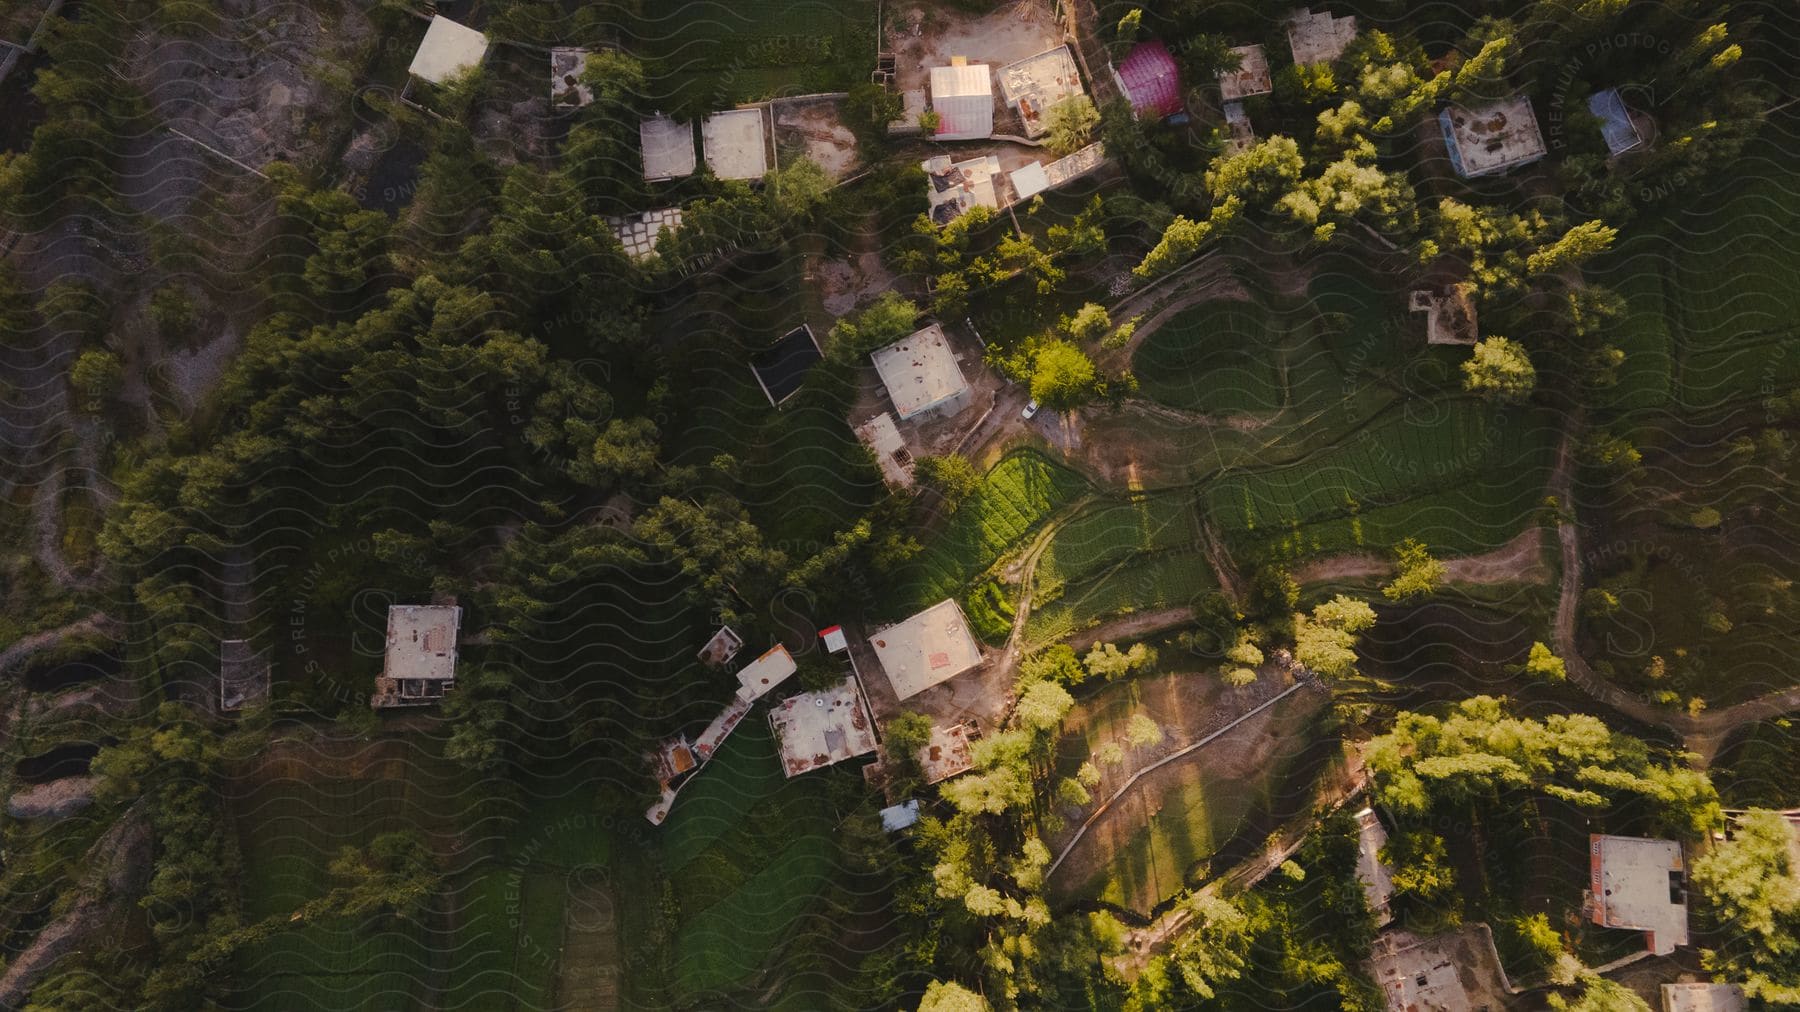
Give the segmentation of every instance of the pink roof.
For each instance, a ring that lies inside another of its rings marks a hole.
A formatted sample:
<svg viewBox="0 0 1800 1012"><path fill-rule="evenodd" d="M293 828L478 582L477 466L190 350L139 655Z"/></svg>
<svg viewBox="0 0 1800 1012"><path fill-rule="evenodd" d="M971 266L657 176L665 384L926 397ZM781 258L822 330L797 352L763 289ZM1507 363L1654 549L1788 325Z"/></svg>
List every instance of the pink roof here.
<svg viewBox="0 0 1800 1012"><path fill-rule="evenodd" d="M1161 40L1139 42L1117 69L1118 77L1138 114L1151 114L1159 118L1173 115L1182 109L1179 75L1174 59Z"/></svg>

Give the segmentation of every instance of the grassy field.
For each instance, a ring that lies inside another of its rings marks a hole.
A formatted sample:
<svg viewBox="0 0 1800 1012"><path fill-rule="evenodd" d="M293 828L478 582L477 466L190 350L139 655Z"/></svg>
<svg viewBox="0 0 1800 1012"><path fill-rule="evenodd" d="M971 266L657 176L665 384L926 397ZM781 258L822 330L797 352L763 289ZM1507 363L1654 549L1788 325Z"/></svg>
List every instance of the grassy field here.
<svg viewBox="0 0 1800 1012"><path fill-rule="evenodd" d="M689 995L714 992L740 983L765 964L834 872L836 819L826 798L829 777L857 775L839 769L791 780L782 776L772 732L765 721L754 717L738 729L699 779L679 797L662 838L664 865L674 885L680 920L673 959L678 990Z"/></svg>
<svg viewBox="0 0 1800 1012"><path fill-rule="evenodd" d="M672 5L645 5L622 42L647 64L654 103L663 108L729 108L736 103L786 95L841 91L865 79L876 58L878 4L872 0L692 0Z"/></svg>
<svg viewBox="0 0 1800 1012"><path fill-rule="evenodd" d="M1199 531L1191 495L1183 491L1141 496L1128 501L1109 501L1093 504L1059 526L1038 562L1034 584L1040 600L1060 592L1062 587L1143 552L1187 546L1198 542Z"/></svg>
<svg viewBox="0 0 1800 1012"><path fill-rule="evenodd" d="M946 597L961 596L969 584L1059 508L1078 496L1087 486L1078 474L1054 463L1035 451L1022 451L1005 456L984 477L978 491L967 500L922 553L909 563L891 604L896 617L912 613Z"/></svg>
<svg viewBox="0 0 1800 1012"><path fill-rule="evenodd" d="M1122 615L1190 605L1203 594L1218 587L1216 577L1210 563L1199 549L1176 549L1137 556L1065 587L1058 598L1034 608L1026 623L1026 641L1034 645L1050 643Z"/></svg>
<svg viewBox="0 0 1800 1012"><path fill-rule="evenodd" d="M1766 806L1784 809L1800 803L1800 728L1788 717L1750 725L1741 731L1711 770L1725 804L1732 807Z"/></svg>
<svg viewBox="0 0 1800 1012"><path fill-rule="evenodd" d="M1135 352L1131 365L1140 382L1140 396L1179 408L1210 413L1264 413L1278 410L1285 402L1279 358L1271 329L1277 322L1268 309L1251 302L1209 302L1190 307L1158 327Z"/></svg>
<svg viewBox="0 0 1800 1012"><path fill-rule="evenodd" d="M1487 546L1504 540L1524 518L1520 509L1540 496L1552 452L1553 421L1543 414L1501 414L1471 399L1409 405L1390 412L1339 445L1282 468L1228 475L1204 489L1202 505L1236 547L1289 557L1317 550L1389 544L1391 535L1425 536L1407 516L1418 508L1431 510L1426 524L1442 533L1431 542L1442 547ZM1457 530L1487 532L1474 538L1458 538ZM1333 520L1335 526L1308 532L1306 527ZM1442 496L1436 502L1414 504L1426 496Z"/></svg>

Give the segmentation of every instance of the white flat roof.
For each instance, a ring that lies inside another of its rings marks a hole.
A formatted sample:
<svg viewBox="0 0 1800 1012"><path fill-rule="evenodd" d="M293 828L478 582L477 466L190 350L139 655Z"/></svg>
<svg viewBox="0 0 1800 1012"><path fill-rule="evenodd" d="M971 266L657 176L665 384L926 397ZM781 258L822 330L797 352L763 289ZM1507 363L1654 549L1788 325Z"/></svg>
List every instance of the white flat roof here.
<svg viewBox="0 0 1800 1012"><path fill-rule="evenodd" d="M792 675L797 669L796 663L784 645L777 644L740 670L736 675L742 686L738 693L738 697L753 700L760 697Z"/></svg>
<svg viewBox="0 0 1800 1012"><path fill-rule="evenodd" d="M1454 166L1464 177L1477 177L1501 172L1543 158L1546 148L1528 96L1517 97L1472 108L1452 104L1439 112L1439 120Z"/></svg>
<svg viewBox="0 0 1800 1012"><path fill-rule="evenodd" d="M1009 175L1018 200L1027 200L1049 188L1050 184L1044 163L1033 162L1012 171Z"/></svg>
<svg viewBox="0 0 1800 1012"><path fill-rule="evenodd" d="M880 810L879 814L884 830L891 833L912 826L918 822L920 809L918 800L913 799Z"/></svg>
<svg viewBox="0 0 1800 1012"><path fill-rule="evenodd" d="M422 679L444 681L453 679L457 655L457 637L461 608L456 606L415 605L392 605L389 610L383 676L395 679Z"/></svg>
<svg viewBox="0 0 1800 1012"><path fill-rule="evenodd" d="M779 742L784 771L790 777L875 751L877 745L870 717L854 678L847 677L839 685L819 692L803 693L787 698L770 711L770 722Z"/></svg>
<svg viewBox="0 0 1800 1012"><path fill-rule="evenodd" d="M1002 67L998 74L1004 101L1019 112L1027 137L1035 138L1047 132L1046 116L1050 108L1064 99L1084 93L1075 62L1065 44L1054 48Z"/></svg>
<svg viewBox="0 0 1800 1012"><path fill-rule="evenodd" d="M723 179L760 179L768 170L768 159L765 143L764 115L762 109L740 109L713 113L702 121L702 137L706 163L715 175Z"/></svg>
<svg viewBox="0 0 1800 1012"><path fill-rule="evenodd" d="M1710 983L1664 983L1661 988L1664 1012L1744 1012L1749 1008L1742 985Z"/></svg>
<svg viewBox="0 0 1800 1012"><path fill-rule="evenodd" d="M992 85L990 66L983 64L966 64L931 68L929 77L931 97L934 101L949 97L992 97Z"/></svg>
<svg viewBox="0 0 1800 1012"><path fill-rule="evenodd" d="M1294 12L1289 19L1287 32L1294 63L1299 65L1335 61L1358 34L1354 15L1336 19L1329 11L1314 12L1309 9Z"/></svg>
<svg viewBox="0 0 1800 1012"><path fill-rule="evenodd" d="M1646 931L1649 949L1657 955L1665 955L1688 942L1687 906L1685 900L1685 873L1682 848L1677 841L1593 834L1590 838L1590 890L1593 898L1593 922L1602 926Z"/></svg>
<svg viewBox="0 0 1800 1012"><path fill-rule="evenodd" d="M961 140L985 138L993 133L993 106L990 67L982 64L932 68L930 75L930 94L932 110L938 114L940 122L935 134L938 140Z"/></svg>
<svg viewBox="0 0 1800 1012"><path fill-rule="evenodd" d="M479 65L485 55L488 45L484 34L439 15L435 14L409 68L409 73L429 82L441 84L468 68Z"/></svg>
<svg viewBox="0 0 1800 1012"><path fill-rule="evenodd" d="M1252 96L1270 93L1272 89L1272 79L1265 51L1260 44L1234 47L1228 51L1239 56L1241 64L1237 70L1220 74L1221 97L1225 101L1233 101Z"/></svg>
<svg viewBox="0 0 1800 1012"><path fill-rule="evenodd" d="M898 698L904 700L978 665L981 659L980 649L955 601L946 599L921 612L873 634L870 642Z"/></svg>
<svg viewBox="0 0 1800 1012"><path fill-rule="evenodd" d="M968 386L940 325L932 324L895 343L872 352L874 364L893 401L899 418L907 420L965 392Z"/></svg>
<svg viewBox="0 0 1800 1012"><path fill-rule="evenodd" d="M654 181L687 176L694 172L697 163L691 122L678 122L665 115L640 121L640 137L646 181Z"/></svg>
<svg viewBox="0 0 1800 1012"><path fill-rule="evenodd" d="M1379 925L1384 926L1394 920L1388 904L1395 890L1389 868L1379 859L1379 851L1389 842L1385 829L1372 809L1365 808L1357 814L1359 830L1357 875L1363 886L1369 906L1377 915Z"/></svg>

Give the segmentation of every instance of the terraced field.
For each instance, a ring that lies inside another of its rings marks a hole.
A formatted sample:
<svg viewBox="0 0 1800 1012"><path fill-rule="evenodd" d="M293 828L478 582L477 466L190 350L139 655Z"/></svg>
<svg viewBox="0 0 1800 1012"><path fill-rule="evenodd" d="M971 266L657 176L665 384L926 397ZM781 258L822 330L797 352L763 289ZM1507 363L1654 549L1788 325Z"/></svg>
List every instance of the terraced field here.
<svg viewBox="0 0 1800 1012"><path fill-rule="evenodd" d="M1182 409L1219 414L1272 412L1282 407L1285 400L1273 328L1277 321L1265 307L1245 302L1207 302L1186 309L1157 328L1136 351L1131 367L1139 379L1141 396Z"/></svg>

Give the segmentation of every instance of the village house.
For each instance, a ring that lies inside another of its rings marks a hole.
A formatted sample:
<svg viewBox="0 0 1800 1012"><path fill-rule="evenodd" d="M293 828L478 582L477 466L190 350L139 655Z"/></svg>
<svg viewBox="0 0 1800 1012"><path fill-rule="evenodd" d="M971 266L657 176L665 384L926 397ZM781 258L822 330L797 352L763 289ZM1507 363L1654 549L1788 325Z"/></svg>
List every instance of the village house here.
<svg viewBox="0 0 1800 1012"><path fill-rule="evenodd" d="M1136 118L1161 119L1178 116L1183 110L1180 88L1179 70L1172 55L1160 40L1148 40L1135 45L1123 62L1112 68L1115 83L1130 102Z"/></svg>
<svg viewBox="0 0 1800 1012"><path fill-rule="evenodd" d="M941 326L934 323L901 340L876 350L871 356L877 371L893 402L898 419L903 422L926 416L945 418L958 414L970 405L971 391Z"/></svg>
<svg viewBox="0 0 1800 1012"><path fill-rule="evenodd" d="M1004 102L1019 114L1027 138L1041 138L1048 130L1048 111L1063 100L1084 94L1074 59L1065 45L1057 47L1002 67L998 75Z"/></svg>
<svg viewBox="0 0 1800 1012"><path fill-rule="evenodd" d="M1590 837L1590 884L1584 904L1593 922L1597 925L1645 932L1647 949L1657 955L1667 955L1689 942L1686 878L1682 847L1677 841L1595 834Z"/></svg>
<svg viewBox="0 0 1800 1012"><path fill-rule="evenodd" d="M1337 18L1328 11L1313 12L1310 8L1292 12L1287 23L1287 34L1294 63L1299 66L1332 62L1338 59L1357 35L1356 18L1352 16Z"/></svg>
<svg viewBox="0 0 1800 1012"><path fill-rule="evenodd" d="M869 641L898 699L902 701L973 668L981 662L980 648L955 600L948 598L912 616L875 632Z"/></svg>
<svg viewBox="0 0 1800 1012"><path fill-rule="evenodd" d="M439 15L434 15L409 68L410 75L433 84L444 84L464 72L481 64L487 54L488 42L484 34Z"/></svg>
<svg viewBox="0 0 1800 1012"><path fill-rule="evenodd" d="M956 56L950 66L931 68L929 81L931 109L939 117L934 139L941 141L986 139L993 133L994 108L990 67L985 64L970 64Z"/></svg>
<svg viewBox="0 0 1800 1012"><path fill-rule="evenodd" d="M1454 170L1463 178L1475 178L1502 173L1543 158L1547 150L1528 97L1517 97L1472 108L1449 104L1437 116Z"/></svg>
<svg viewBox="0 0 1800 1012"><path fill-rule="evenodd" d="M1265 50L1260 44L1234 47L1228 51L1240 58L1237 70L1220 72L1219 78L1222 101L1233 102L1272 92L1272 77Z"/></svg>
<svg viewBox="0 0 1800 1012"><path fill-rule="evenodd" d="M392 605L389 610L383 673L376 680L376 691L371 701L372 707L381 708L426 705L440 701L454 687L460 607L449 605Z"/></svg>
<svg viewBox="0 0 1800 1012"><path fill-rule="evenodd" d="M784 773L791 777L873 752L878 748L873 722L855 677L846 677L841 683L826 690L802 693L789 697L771 709L769 719L778 742Z"/></svg>

